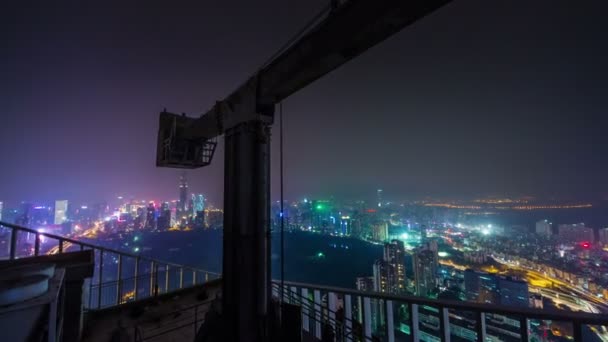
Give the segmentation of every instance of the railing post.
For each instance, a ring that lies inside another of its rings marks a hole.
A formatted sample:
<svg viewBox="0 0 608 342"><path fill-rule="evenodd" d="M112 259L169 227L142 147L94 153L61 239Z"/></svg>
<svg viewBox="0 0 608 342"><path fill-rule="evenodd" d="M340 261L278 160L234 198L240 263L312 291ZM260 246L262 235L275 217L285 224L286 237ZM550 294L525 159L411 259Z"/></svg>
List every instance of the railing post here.
<svg viewBox="0 0 608 342"><path fill-rule="evenodd" d="M136 256L134 271L134 300L137 300L138 294L138 282L139 264L139 259L140 261L139 255L137 258Z"/></svg>
<svg viewBox="0 0 608 342"><path fill-rule="evenodd" d="M197 332L197 328L198 310L198 305L194 307L194 335L196 338Z"/></svg>
<svg viewBox="0 0 608 342"><path fill-rule="evenodd" d="M179 289L182 289L183 287L183 267L180 267L179 272Z"/></svg>
<svg viewBox="0 0 608 342"><path fill-rule="evenodd" d="M527 318L524 316L520 316L520 340L523 341L529 341L528 332Z"/></svg>
<svg viewBox="0 0 608 342"><path fill-rule="evenodd" d="M195 270L193 270L193 286L196 285L197 281L197 271Z"/></svg>
<svg viewBox="0 0 608 342"><path fill-rule="evenodd" d="M486 338L486 326L485 313L483 312L477 312L477 326L476 324L477 332L477 341L480 342L485 342Z"/></svg>
<svg viewBox="0 0 608 342"><path fill-rule="evenodd" d="M209 281L209 276L208 272L205 272L205 283Z"/></svg>
<svg viewBox="0 0 608 342"><path fill-rule="evenodd" d="M391 300L385 300L386 310L386 318L387 338L388 342L394 342L395 340L394 320L393 311L393 301Z"/></svg>
<svg viewBox="0 0 608 342"><path fill-rule="evenodd" d="M440 327L440 337L442 342L450 342L451 336L450 328L449 313L449 309L444 307L443 307L439 309Z"/></svg>
<svg viewBox="0 0 608 342"><path fill-rule="evenodd" d="M336 294L332 292L328 292L328 304L329 310L328 314L329 318L329 323L332 327L335 335L336 337L338 336L336 322L336 314L335 314L337 310L337 298Z"/></svg>
<svg viewBox="0 0 608 342"><path fill-rule="evenodd" d="M309 319L310 309L309 311L310 303L308 293L308 289L306 288L302 288L301 292L303 297L302 304L302 312L303 310L302 318L302 322L303 330L307 332L311 331L310 330Z"/></svg>
<svg viewBox="0 0 608 342"><path fill-rule="evenodd" d="M165 293L168 293L170 289L169 288L169 277L170 267L167 263L167 265L165 265Z"/></svg>
<svg viewBox="0 0 608 342"><path fill-rule="evenodd" d="M371 299L368 297L363 297L363 321L364 339L369 340L371 340L372 336L372 330L371 307Z"/></svg>
<svg viewBox="0 0 608 342"><path fill-rule="evenodd" d="M582 325L580 321L573 321L573 337L575 342L581 342L583 341L582 332Z"/></svg>
<svg viewBox="0 0 608 342"><path fill-rule="evenodd" d="M419 319L418 304L410 304L409 307L410 311L410 315L411 331L412 341L417 342L419 341Z"/></svg>
<svg viewBox="0 0 608 342"><path fill-rule="evenodd" d="M98 304L97 308L99 309L101 306L102 298L102 294L103 274L103 258L104 250L100 248L99 257L99 269L98 290Z"/></svg>
<svg viewBox="0 0 608 342"><path fill-rule="evenodd" d="M297 288L295 287L291 287L291 292L290 294L291 300L289 301L293 304L298 305L297 290Z"/></svg>
<svg viewBox="0 0 608 342"><path fill-rule="evenodd" d="M321 299L320 290L314 290L313 295L314 293L314 308L313 306L315 321L315 337L319 339L321 338Z"/></svg>
<svg viewBox="0 0 608 342"><path fill-rule="evenodd" d="M10 260L14 260L16 258L17 238L18 230L14 228L11 228L11 234L10 247L9 256Z"/></svg>
<svg viewBox="0 0 608 342"><path fill-rule="evenodd" d="M35 242L34 255L37 256L39 255L40 245L40 235L41 234L37 233L35 235Z"/></svg>
<svg viewBox="0 0 608 342"><path fill-rule="evenodd" d="M118 260L117 281L117 292L116 305L118 305L121 303L122 293L122 255L118 253Z"/></svg>
<svg viewBox="0 0 608 342"><path fill-rule="evenodd" d="M150 286L149 293L150 297L151 297L155 295L154 287L155 281L154 279L155 275L155 271L154 271L156 266L154 261L151 261L150 266Z"/></svg>
<svg viewBox="0 0 608 342"><path fill-rule="evenodd" d="M58 252L58 254L62 254L63 252L63 239L59 239Z"/></svg>
<svg viewBox="0 0 608 342"><path fill-rule="evenodd" d="M352 300L351 295L345 293L344 298L344 313L346 329L345 333L348 334L347 337L347 341L352 341Z"/></svg>

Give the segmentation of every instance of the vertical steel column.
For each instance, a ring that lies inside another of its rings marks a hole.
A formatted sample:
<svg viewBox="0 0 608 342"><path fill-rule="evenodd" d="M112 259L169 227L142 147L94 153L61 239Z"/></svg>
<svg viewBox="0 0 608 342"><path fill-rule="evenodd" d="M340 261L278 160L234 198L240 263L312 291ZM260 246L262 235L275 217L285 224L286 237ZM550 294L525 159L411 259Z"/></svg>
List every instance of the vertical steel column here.
<svg viewBox="0 0 608 342"><path fill-rule="evenodd" d="M150 283L149 296L151 297L155 295L155 273L156 265L154 261L151 261L150 266Z"/></svg>
<svg viewBox="0 0 608 342"><path fill-rule="evenodd" d="M101 306L102 298L102 294L103 274L103 249L100 249L99 254L99 268L98 289L98 304L97 308L99 309Z"/></svg>
<svg viewBox="0 0 608 342"><path fill-rule="evenodd" d="M353 330L352 323L352 299L351 295L345 293L344 298L344 305L345 323L346 329L345 333L347 333L347 341L352 341L352 328Z"/></svg>
<svg viewBox="0 0 608 342"><path fill-rule="evenodd" d="M122 293L122 255L118 253L118 260L117 281L117 288L116 301L116 305L120 304L121 303Z"/></svg>
<svg viewBox="0 0 608 342"><path fill-rule="evenodd" d="M64 243L63 239L59 239L58 252L59 254L63 253L63 241Z"/></svg>
<svg viewBox="0 0 608 342"><path fill-rule="evenodd" d="M197 284L197 271L195 270L191 271L193 272L192 275L193 280L192 281L193 286Z"/></svg>
<svg viewBox="0 0 608 342"><path fill-rule="evenodd" d="M270 279L269 236L270 167L270 136L269 123L262 122L261 118L242 123L226 130L225 135L224 198L223 277L222 285L223 316L229 334L223 339L233 342L265 341L269 339L269 320L268 313L270 302L271 284Z"/></svg>
<svg viewBox="0 0 608 342"><path fill-rule="evenodd" d="M14 260L16 258L17 238L18 230L14 228L11 229L10 249L9 254L10 260Z"/></svg>
<svg viewBox="0 0 608 342"><path fill-rule="evenodd" d="M182 289L183 287L183 267L180 267L179 272L179 289Z"/></svg>
<svg viewBox="0 0 608 342"><path fill-rule="evenodd" d="M394 320L393 309L393 301L391 300L385 300L386 310L386 316L387 338L388 342L394 342L395 340Z"/></svg>
<svg viewBox="0 0 608 342"><path fill-rule="evenodd" d="M419 317L418 304L411 304L409 305L410 313L411 333L412 339L413 342L418 342L420 337L419 334Z"/></svg>

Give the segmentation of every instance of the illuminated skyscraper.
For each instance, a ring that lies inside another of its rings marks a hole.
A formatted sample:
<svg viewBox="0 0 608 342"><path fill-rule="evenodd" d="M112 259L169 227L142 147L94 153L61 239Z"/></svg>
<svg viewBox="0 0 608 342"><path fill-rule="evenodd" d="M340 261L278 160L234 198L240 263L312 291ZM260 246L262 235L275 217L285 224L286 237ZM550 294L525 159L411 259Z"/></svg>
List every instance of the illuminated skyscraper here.
<svg viewBox="0 0 608 342"><path fill-rule="evenodd" d="M406 278L405 261L405 250L404 243L399 240L393 240L389 243L386 243L384 247L384 260L386 261L388 268L387 278L388 282L388 292L395 294L403 293L405 291L406 283L405 276Z"/></svg>
<svg viewBox="0 0 608 342"><path fill-rule="evenodd" d="M171 212L170 207L168 202L164 202L161 206L158 219L157 222L157 226L159 230L163 231L169 229L171 226Z"/></svg>
<svg viewBox="0 0 608 342"><path fill-rule="evenodd" d="M0 222L2 219L3 203L3 202L0 201Z"/></svg>
<svg viewBox="0 0 608 342"><path fill-rule="evenodd" d="M592 228L586 227L584 223L577 224L558 224L558 236L561 241L570 243L577 242L594 242L594 232Z"/></svg>
<svg viewBox="0 0 608 342"><path fill-rule="evenodd" d="M382 189L378 189L377 192L377 203L378 207L382 207L382 202L383 198L382 197L383 191Z"/></svg>
<svg viewBox="0 0 608 342"><path fill-rule="evenodd" d="M385 260L377 260L373 265L373 290L376 292L387 293L389 292L388 279L389 267Z"/></svg>
<svg viewBox="0 0 608 342"><path fill-rule="evenodd" d="M56 200L55 202L54 217L54 224L63 224L67 219L66 214L67 216L68 201L66 200Z"/></svg>
<svg viewBox="0 0 608 342"><path fill-rule="evenodd" d="M184 171L180 177L179 192L179 199L177 208L178 216L179 217L185 216L187 215L187 211L188 203L187 205L188 195L188 186L185 172Z"/></svg>
<svg viewBox="0 0 608 342"><path fill-rule="evenodd" d="M413 256L413 263L415 280L416 294L420 296L428 296L437 286L438 255L437 245L437 241L431 241L417 249Z"/></svg>
<svg viewBox="0 0 608 342"><path fill-rule="evenodd" d="M536 227L535 228L536 234L543 235L541 236L549 237L552 235L552 231L551 224L548 220L541 220L536 223Z"/></svg>
<svg viewBox="0 0 608 342"><path fill-rule="evenodd" d="M192 216L196 216L198 212L204 212L205 207L204 203L205 199L203 195L201 194L197 194L199 195L192 194L192 199L193 207Z"/></svg>
<svg viewBox="0 0 608 342"><path fill-rule="evenodd" d="M372 239L379 242L383 242L387 240L388 238L388 226L387 222L383 221L376 221L372 226Z"/></svg>
<svg viewBox="0 0 608 342"><path fill-rule="evenodd" d="M150 202L148 206L146 212L146 223L145 228L148 229L156 229L156 225L155 208L154 203Z"/></svg>

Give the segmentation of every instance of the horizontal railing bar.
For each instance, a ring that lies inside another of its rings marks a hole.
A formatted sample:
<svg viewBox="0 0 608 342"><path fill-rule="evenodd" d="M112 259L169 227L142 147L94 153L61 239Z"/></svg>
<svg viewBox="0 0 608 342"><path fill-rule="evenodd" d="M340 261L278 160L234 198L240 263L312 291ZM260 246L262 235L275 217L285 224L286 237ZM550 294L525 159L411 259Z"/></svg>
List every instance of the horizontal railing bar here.
<svg viewBox="0 0 608 342"><path fill-rule="evenodd" d="M88 243L52 234L40 232L36 230L0 221L0 227L3 226L10 229L22 231L54 239L60 240L74 244L110 253L118 254L127 257L135 258L139 257L141 261L152 262L177 267L181 267L187 270L195 270L198 272L204 272L215 275L222 275L218 273L196 268L197 267L186 266L170 262L150 258L137 255L100 246L98 246Z"/></svg>
<svg viewBox="0 0 608 342"><path fill-rule="evenodd" d="M424 305L469 311L506 315L520 316L524 316L529 319L534 319L564 321L576 322L581 324L598 325L608 325L608 316L603 314L549 310L491 305L491 304L432 299L420 297L369 292L321 285L284 281L285 285L326 291L378 299L385 299L412 304ZM276 283L278 281L272 280Z"/></svg>

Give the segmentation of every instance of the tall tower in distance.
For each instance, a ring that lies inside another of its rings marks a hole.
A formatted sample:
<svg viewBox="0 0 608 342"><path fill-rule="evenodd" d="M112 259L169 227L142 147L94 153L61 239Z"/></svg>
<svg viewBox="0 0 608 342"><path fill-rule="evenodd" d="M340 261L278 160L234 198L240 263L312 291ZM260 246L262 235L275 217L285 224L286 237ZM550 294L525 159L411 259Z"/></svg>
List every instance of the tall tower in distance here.
<svg viewBox="0 0 608 342"><path fill-rule="evenodd" d="M378 207L382 207L382 198L383 190L381 189L377 189L377 203Z"/></svg>
<svg viewBox="0 0 608 342"><path fill-rule="evenodd" d="M188 198L188 186L187 182L186 173L184 172L183 171L180 177L179 190L179 200L177 210L179 217L184 216L187 214L187 210L188 206L187 202Z"/></svg>

